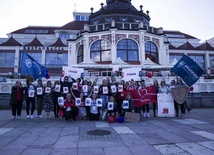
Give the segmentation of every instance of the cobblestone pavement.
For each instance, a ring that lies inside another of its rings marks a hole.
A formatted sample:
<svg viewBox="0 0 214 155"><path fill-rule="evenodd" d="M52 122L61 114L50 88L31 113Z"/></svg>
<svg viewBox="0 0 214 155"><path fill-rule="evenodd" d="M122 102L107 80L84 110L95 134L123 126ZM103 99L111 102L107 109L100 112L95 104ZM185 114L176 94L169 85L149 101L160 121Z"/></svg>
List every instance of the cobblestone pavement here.
<svg viewBox="0 0 214 155"><path fill-rule="evenodd" d="M172 118L159 118L155 117L145 118L141 117L141 121L137 123L109 123L105 121L90 121L86 120L68 121L64 121L64 119L56 118L49 119L43 118L26 119L26 115L25 111L22 111L22 119L11 119L11 111L7 110L0 110L0 155L67 155L65 154L74 155L144 155L213 155L214 153L214 109L192 109L192 111L186 113L186 119ZM46 117L44 113L42 117Z"/></svg>

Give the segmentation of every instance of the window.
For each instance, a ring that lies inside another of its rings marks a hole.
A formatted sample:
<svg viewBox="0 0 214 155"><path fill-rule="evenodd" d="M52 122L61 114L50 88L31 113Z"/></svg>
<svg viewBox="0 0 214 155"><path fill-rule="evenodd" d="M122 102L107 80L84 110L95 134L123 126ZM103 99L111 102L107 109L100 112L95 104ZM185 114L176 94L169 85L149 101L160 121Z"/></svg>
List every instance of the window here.
<svg viewBox="0 0 214 155"><path fill-rule="evenodd" d="M15 51L14 53L8 52L0 52L0 67L14 67L15 63L14 64L15 60L14 62L15 58Z"/></svg>
<svg viewBox="0 0 214 155"><path fill-rule="evenodd" d="M181 58L183 56L181 55L169 55L169 63L171 64L175 58L178 62Z"/></svg>
<svg viewBox="0 0 214 155"><path fill-rule="evenodd" d="M69 39L70 37L70 35L68 34L60 34L60 38L63 39Z"/></svg>
<svg viewBox="0 0 214 155"><path fill-rule="evenodd" d="M95 42L94 42L91 47L90 54L90 58L95 62L100 62L111 61L111 45L108 41L104 40L100 40Z"/></svg>
<svg viewBox="0 0 214 155"><path fill-rule="evenodd" d="M51 68L61 68L63 66L67 66L68 64L68 54L66 53L46 53L46 67Z"/></svg>
<svg viewBox="0 0 214 155"><path fill-rule="evenodd" d="M145 58L148 58L155 63L159 63L158 56L158 51L157 47L153 42L149 41L145 43Z"/></svg>
<svg viewBox="0 0 214 155"><path fill-rule="evenodd" d="M205 68L205 65L204 56L188 56L195 61L201 68Z"/></svg>
<svg viewBox="0 0 214 155"><path fill-rule="evenodd" d="M42 60L42 54L41 53L26 53L31 56L34 60L41 64L41 60ZM22 53L20 54L20 59L19 60L20 60L20 63L19 64L21 64L22 61ZM20 66L20 65L19 65Z"/></svg>
<svg viewBox="0 0 214 155"><path fill-rule="evenodd" d="M124 61L139 61L139 57L138 46L136 42L130 39L124 39L120 41L119 41L117 45L117 57L119 57Z"/></svg>
<svg viewBox="0 0 214 155"><path fill-rule="evenodd" d="M214 69L214 56L209 56L210 66L211 69Z"/></svg>
<svg viewBox="0 0 214 155"><path fill-rule="evenodd" d="M77 57L77 64L78 64L82 62L83 62L83 56L84 52L83 49L83 45L81 45L78 50Z"/></svg>

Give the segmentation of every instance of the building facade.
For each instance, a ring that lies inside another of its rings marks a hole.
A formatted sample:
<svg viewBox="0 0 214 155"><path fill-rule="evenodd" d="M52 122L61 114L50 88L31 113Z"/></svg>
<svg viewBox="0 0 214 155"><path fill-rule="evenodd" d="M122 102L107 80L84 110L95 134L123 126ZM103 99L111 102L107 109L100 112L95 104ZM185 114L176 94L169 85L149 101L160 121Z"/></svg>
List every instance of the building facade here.
<svg viewBox="0 0 214 155"><path fill-rule="evenodd" d="M157 64L164 66L168 66L173 63L174 59L179 60L183 54L187 54L203 68L206 75L212 75L214 72L214 49L208 42L200 43L200 39L194 37L188 34L182 32L165 30L162 28L155 28L150 25L150 20L149 11L144 11L142 5L137 9L132 5L131 0L107 0L105 5L102 2L99 10L95 12L92 7L90 13L82 13L74 12L74 20L60 27L56 27L52 26L48 27L30 26L17 30L8 34L8 38L0 38L0 70L1 76L8 76L9 72L14 78L23 77L20 73L21 60L23 52L26 52L44 66L48 68L52 78L58 78L61 74L62 66L77 66L83 64L89 65L87 75L103 76L110 75L111 69L106 73L105 68L97 70L89 67L99 64L101 65L112 66L119 57L121 59L127 64L131 66L141 66L146 59L148 58Z"/></svg>

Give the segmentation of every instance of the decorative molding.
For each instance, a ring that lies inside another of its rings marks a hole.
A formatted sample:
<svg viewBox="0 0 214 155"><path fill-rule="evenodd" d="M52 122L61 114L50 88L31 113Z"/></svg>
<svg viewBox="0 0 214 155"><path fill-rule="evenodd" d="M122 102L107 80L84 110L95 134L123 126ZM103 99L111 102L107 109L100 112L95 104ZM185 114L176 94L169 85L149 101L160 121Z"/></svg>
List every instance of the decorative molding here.
<svg viewBox="0 0 214 155"><path fill-rule="evenodd" d="M99 36L92 36L94 37L89 37L89 45L96 40L100 39L99 38Z"/></svg>
<svg viewBox="0 0 214 155"><path fill-rule="evenodd" d="M159 40L160 39L152 38L152 41L155 42L158 47L160 47Z"/></svg>
<svg viewBox="0 0 214 155"><path fill-rule="evenodd" d="M150 41L150 37L146 36L144 36L144 42L149 41Z"/></svg>
<svg viewBox="0 0 214 155"><path fill-rule="evenodd" d="M116 43L119 39L126 38L126 34L116 34L115 41Z"/></svg>
<svg viewBox="0 0 214 155"><path fill-rule="evenodd" d="M109 42L112 43L112 39L111 34L107 34L109 35L102 35L101 38L104 39L111 41Z"/></svg>
<svg viewBox="0 0 214 155"><path fill-rule="evenodd" d="M135 35L129 34L128 37L133 39L139 43L139 35Z"/></svg>

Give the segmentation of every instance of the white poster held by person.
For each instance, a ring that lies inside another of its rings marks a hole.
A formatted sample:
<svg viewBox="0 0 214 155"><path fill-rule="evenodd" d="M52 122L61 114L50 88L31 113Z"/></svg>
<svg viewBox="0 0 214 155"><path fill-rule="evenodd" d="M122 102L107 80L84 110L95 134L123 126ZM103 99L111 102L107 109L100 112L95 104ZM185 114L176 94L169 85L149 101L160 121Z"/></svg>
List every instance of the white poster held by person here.
<svg viewBox="0 0 214 155"><path fill-rule="evenodd" d="M60 87L62 86L58 85L55 85L55 90L54 88L55 92L60 92Z"/></svg>
<svg viewBox="0 0 214 155"><path fill-rule="evenodd" d="M96 93L97 95L98 91L98 86L94 86L94 93Z"/></svg>
<svg viewBox="0 0 214 155"><path fill-rule="evenodd" d="M81 104L81 98L75 98L75 104L76 106L80 106Z"/></svg>
<svg viewBox="0 0 214 155"><path fill-rule="evenodd" d="M108 104L107 109L110 110L114 110L114 102L108 102Z"/></svg>
<svg viewBox="0 0 214 155"><path fill-rule="evenodd" d="M111 91L112 93L116 93L117 91L116 85L111 85Z"/></svg>
<svg viewBox="0 0 214 155"><path fill-rule="evenodd" d="M124 108L122 109L129 109L129 101L128 100L124 100L123 103L122 107Z"/></svg>
<svg viewBox="0 0 214 155"><path fill-rule="evenodd" d="M78 88L78 83L73 83L72 88L73 90L77 90Z"/></svg>
<svg viewBox="0 0 214 155"><path fill-rule="evenodd" d="M68 87L63 87L63 94L67 94L69 91Z"/></svg>
<svg viewBox="0 0 214 155"><path fill-rule="evenodd" d="M37 95L42 95L43 93L43 88L41 87L37 87Z"/></svg>
<svg viewBox="0 0 214 155"><path fill-rule="evenodd" d="M29 90L28 95L28 97L33 98L35 95L35 90Z"/></svg>
<svg viewBox="0 0 214 155"><path fill-rule="evenodd" d="M171 93L165 94L167 93L158 93L157 96L158 113L158 117L175 117L174 102L174 101L172 97Z"/></svg>
<svg viewBox="0 0 214 155"><path fill-rule="evenodd" d="M59 106L63 106L64 104L64 99L65 98L61 97L56 98L58 99L58 104Z"/></svg>
<svg viewBox="0 0 214 155"><path fill-rule="evenodd" d="M123 92L123 85L118 85L118 92Z"/></svg>
<svg viewBox="0 0 214 155"><path fill-rule="evenodd" d="M97 107L102 107L102 98L98 98L97 100L96 98L96 103Z"/></svg>
<svg viewBox="0 0 214 155"><path fill-rule="evenodd" d="M88 91L88 85L84 85L82 86L83 92L83 93L87 93Z"/></svg>
<svg viewBox="0 0 214 155"><path fill-rule="evenodd" d="M45 93L49 94L50 92L51 94L51 88L49 87L45 87Z"/></svg>
<svg viewBox="0 0 214 155"><path fill-rule="evenodd" d="M85 101L85 106L91 106L91 100L92 102L91 98L86 98Z"/></svg>
<svg viewBox="0 0 214 155"><path fill-rule="evenodd" d="M64 65L62 69L63 75L64 76L69 76L73 78L74 79L81 78L81 74L85 73L84 72L84 69L82 68L77 68L65 66Z"/></svg>
<svg viewBox="0 0 214 155"><path fill-rule="evenodd" d="M108 87L103 87L103 94L108 94Z"/></svg>

